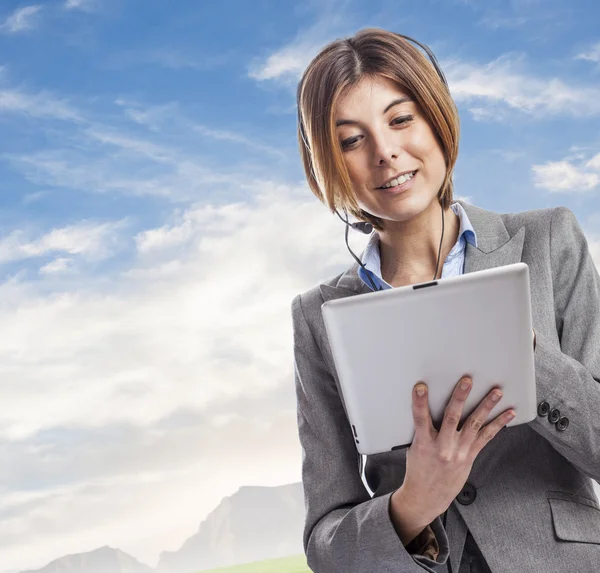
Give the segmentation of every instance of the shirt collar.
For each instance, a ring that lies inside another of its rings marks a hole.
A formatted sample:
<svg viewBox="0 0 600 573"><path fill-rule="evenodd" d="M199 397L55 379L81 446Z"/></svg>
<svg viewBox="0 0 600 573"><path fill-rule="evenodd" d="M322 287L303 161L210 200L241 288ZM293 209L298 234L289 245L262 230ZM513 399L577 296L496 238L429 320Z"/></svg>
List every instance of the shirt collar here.
<svg viewBox="0 0 600 573"><path fill-rule="evenodd" d="M368 271L376 286L385 289L390 287L381 277L381 265L379 243L379 233L375 230L371 235L362 256L362 262ZM456 202L450 205L452 209L459 218L459 234L456 242L448 256L452 257L459 251L464 248L465 241L476 247L477 245L477 237L474 229L464 209L460 203ZM363 268L359 267L358 272L359 276L365 284L372 286Z"/></svg>
<svg viewBox="0 0 600 573"><path fill-rule="evenodd" d="M474 229L464 209L460 203L456 202L450 206L458 217L459 217L460 225L458 240L459 240L464 236L466 241L472 245L472 246L477 247L477 237Z"/></svg>

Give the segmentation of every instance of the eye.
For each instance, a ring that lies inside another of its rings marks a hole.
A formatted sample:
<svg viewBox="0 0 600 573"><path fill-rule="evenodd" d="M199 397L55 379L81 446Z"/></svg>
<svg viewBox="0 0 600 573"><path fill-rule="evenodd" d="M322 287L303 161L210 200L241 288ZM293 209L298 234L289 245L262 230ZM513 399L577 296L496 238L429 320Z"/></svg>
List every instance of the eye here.
<svg viewBox="0 0 600 573"><path fill-rule="evenodd" d="M357 142L362 136L357 136L343 140L340 144L343 150L349 148Z"/></svg>
<svg viewBox="0 0 600 573"><path fill-rule="evenodd" d="M346 150L349 149L360 140L363 136L359 135L354 137L348 138L340 142L342 150ZM392 125L403 125L407 124L413 120L413 115L405 115L393 119L391 122Z"/></svg>
<svg viewBox="0 0 600 573"><path fill-rule="evenodd" d="M404 124L409 122L413 119L413 115L405 115L407 116L396 117L398 118L393 119L391 123L395 125L399 125Z"/></svg>

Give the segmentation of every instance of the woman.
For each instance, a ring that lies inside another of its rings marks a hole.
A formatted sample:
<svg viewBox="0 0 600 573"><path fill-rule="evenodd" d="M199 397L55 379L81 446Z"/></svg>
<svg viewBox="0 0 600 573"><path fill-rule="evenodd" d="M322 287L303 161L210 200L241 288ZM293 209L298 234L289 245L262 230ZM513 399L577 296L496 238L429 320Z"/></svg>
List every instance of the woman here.
<svg viewBox="0 0 600 573"><path fill-rule="evenodd" d="M425 571L521 573L525 571L591 572L600 570L600 509L591 478L600 479L600 279L575 216L566 207L500 215L453 200L452 174L458 151L458 116L441 71L430 52L431 62L404 36L377 29L364 29L351 38L331 42L311 62L298 85L299 145L307 179L312 192L333 211L341 208L361 221L354 226L374 233L360 259L345 272L293 298L292 307L299 438L303 449L302 474L306 507L304 546L310 568L317 573L397 573ZM321 314L323 301L519 262L527 262L530 270L538 414L533 422L504 429L514 412L501 408L501 392L495 388L458 428L464 403L475 380L458 381L439 430L431 422L425 384L415 384L411 406L417 432L410 448L367 457L363 478L374 495L369 494L361 477L363 462L355 448ZM494 408L495 418L484 427L483 422Z"/></svg>

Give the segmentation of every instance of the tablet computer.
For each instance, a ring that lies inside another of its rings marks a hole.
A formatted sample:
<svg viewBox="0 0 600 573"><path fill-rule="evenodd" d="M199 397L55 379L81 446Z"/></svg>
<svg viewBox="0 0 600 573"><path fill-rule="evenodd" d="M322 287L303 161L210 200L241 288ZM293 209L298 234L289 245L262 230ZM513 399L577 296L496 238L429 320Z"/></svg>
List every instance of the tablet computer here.
<svg viewBox="0 0 600 573"><path fill-rule="evenodd" d="M516 417L507 425L512 426L532 421L537 415L529 277L529 268L523 262L424 283L326 301L322 306L322 313L342 391L342 396L359 453L368 455L409 446L415 436L411 404L413 386L421 380L428 385L429 405L434 425L438 429L455 386L463 375L471 375L473 384L463 412L461 424L495 385L502 389L503 397L487 418L485 424L510 407L515 409Z"/></svg>

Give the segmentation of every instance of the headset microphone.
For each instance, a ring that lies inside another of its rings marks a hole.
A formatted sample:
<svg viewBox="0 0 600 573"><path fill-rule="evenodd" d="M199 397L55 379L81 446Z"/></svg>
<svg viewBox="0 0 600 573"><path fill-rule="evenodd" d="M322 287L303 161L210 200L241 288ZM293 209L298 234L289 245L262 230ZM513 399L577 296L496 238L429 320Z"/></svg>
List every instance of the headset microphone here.
<svg viewBox="0 0 600 573"><path fill-rule="evenodd" d="M373 290L374 291L379 291L384 289L381 286L377 287L374 282L371 276L371 272L365 267L361 261L350 248L348 240L348 229L352 228L365 234L369 234L372 232L373 228L372 224L365 222L360 222L350 223L349 221L347 212L344 210L347 219L343 218L335 208L335 212L342 221L346 224L345 231L345 239L346 245L350 253L360 267L362 267L365 272Z"/></svg>
<svg viewBox="0 0 600 573"><path fill-rule="evenodd" d="M350 225L353 229L357 230L367 235L372 233L373 229L373 225L367 222L355 222Z"/></svg>

